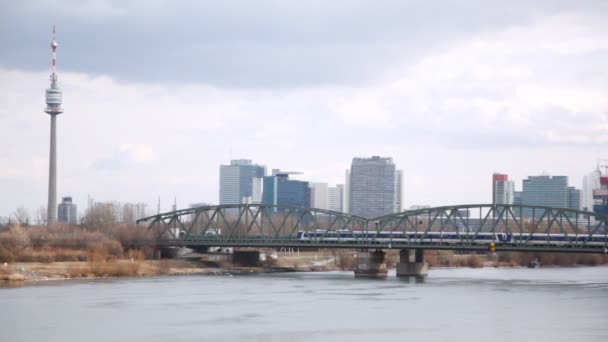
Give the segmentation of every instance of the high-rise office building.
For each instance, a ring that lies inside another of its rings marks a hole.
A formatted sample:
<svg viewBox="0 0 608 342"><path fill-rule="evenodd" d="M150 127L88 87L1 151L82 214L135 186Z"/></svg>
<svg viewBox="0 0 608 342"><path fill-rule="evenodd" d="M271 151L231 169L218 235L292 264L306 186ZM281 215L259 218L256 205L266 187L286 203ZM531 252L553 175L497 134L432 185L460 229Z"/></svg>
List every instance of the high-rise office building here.
<svg viewBox="0 0 608 342"><path fill-rule="evenodd" d="M506 174L497 173L493 173L492 178L492 204L499 204L501 203L496 203L496 186L497 182L502 181L508 181L508 175Z"/></svg>
<svg viewBox="0 0 608 342"><path fill-rule="evenodd" d="M77 205L72 202L72 197L63 197L61 202L58 206L58 222L66 224L78 224L77 209Z"/></svg>
<svg viewBox="0 0 608 342"><path fill-rule="evenodd" d="M588 173L583 179L581 193L581 209L589 211L593 211L594 201L593 191L601 188L600 181L601 173L599 167L595 171Z"/></svg>
<svg viewBox="0 0 608 342"><path fill-rule="evenodd" d="M395 178L395 212L401 212L403 209L403 202L402 204L403 198L403 174L402 170L396 170Z"/></svg>
<svg viewBox="0 0 608 342"><path fill-rule="evenodd" d="M522 191L514 191L513 202L514 205L522 205Z"/></svg>
<svg viewBox="0 0 608 342"><path fill-rule="evenodd" d="M328 192L329 188L327 183L311 183L311 206L314 208L328 210Z"/></svg>
<svg viewBox="0 0 608 342"><path fill-rule="evenodd" d="M346 170L345 173L345 181L343 195L343 203L342 205L343 209L343 213L350 213L350 170Z"/></svg>
<svg viewBox="0 0 608 342"><path fill-rule="evenodd" d="M343 205L343 201L344 185L338 184L334 187L329 187L327 183L311 183L311 205L313 208L343 212L344 210Z"/></svg>
<svg viewBox="0 0 608 342"><path fill-rule="evenodd" d="M514 182L507 180L497 180L494 185L494 193L493 204L514 204Z"/></svg>
<svg viewBox="0 0 608 342"><path fill-rule="evenodd" d="M593 189L593 196L594 202L593 211L606 215L608 215L608 172L605 177L600 175L600 189Z"/></svg>
<svg viewBox="0 0 608 342"><path fill-rule="evenodd" d="M352 162L348 183L349 191L348 197L349 201L349 213L369 218L394 213L401 210L401 172L396 167L391 158L384 158L377 156L373 156L370 158L354 158Z"/></svg>
<svg viewBox="0 0 608 342"><path fill-rule="evenodd" d="M519 207L516 207L522 205L522 191L514 191L513 196L513 205L516 206L513 210L514 214L518 217L522 216L522 213Z"/></svg>
<svg viewBox="0 0 608 342"><path fill-rule="evenodd" d="M340 212L346 212L343 206L344 190L344 184L338 184L334 187L328 187L328 210Z"/></svg>
<svg viewBox="0 0 608 342"><path fill-rule="evenodd" d="M567 208L571 209L580 210L581 208L581 194L580 190L575 188L576 187L568 187L568 203Z"/></svg>
<svg viewBox="0 0 608 342"><path fill-rule="evenodd" d="M521 205L527 205L542 206L558 208L580 209L580 194L577 189L568 186L568 176L554 176L542 175L540 176L530 176L523 181L521 197ZM532 209L528 208L524 208L523 213L523 217L532 217ZM537 218L542 215L542 211L536 211Z"/></svg>
<svg viewBox="0 0 608 342"><path fill-rule="evenodd" d="M311 186L309 182L297 180L289 179L289 174L298 174L298 172L284 172L274 169L271 176L265 176L263 182L263 203L269 205L283 205L310 208L312 199L311 192Z"/></svg>
<svg viewBox="0 0 608 342"><path fill-rule="evenodd" d="M231 160L230 165L220 165L220 180L219 205L228 204L257 203L261 203L262 197L262 180L265 175L265 166L256 165L250 160Z"/></svg>

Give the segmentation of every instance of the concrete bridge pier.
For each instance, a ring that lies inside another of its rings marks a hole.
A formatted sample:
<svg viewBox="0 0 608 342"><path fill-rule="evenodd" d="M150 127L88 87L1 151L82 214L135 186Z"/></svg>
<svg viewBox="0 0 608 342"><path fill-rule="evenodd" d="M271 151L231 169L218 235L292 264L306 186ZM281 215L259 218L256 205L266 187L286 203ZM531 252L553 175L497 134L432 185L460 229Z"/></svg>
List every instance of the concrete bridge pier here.
<svg viewBox="0 0 608 342"><path fill-rule="evenodd" d="M416 249L412 250L404 249L400 251L400 260L397 265L396 272L397 277L425 277L428 273L428 265L424 259L424 249Z"/></svg>
<svg viewBox="0 0 608 342"><path fill-rule="evenodd" d="M356 255L356 263L354 271L355 277L378 278L384 278L388 275L388 271L385 260L386 254L383 250L377 250L372 252L366 251L358 251Z"/></svg>
<svg viewBox="0 0 608 342"><path fill-rule="evenodd" d="M260 252L253 250L247 250L243 251L234 251L232 255L232 261L235 266L250 267L255 267L260 266Z"/></svg>

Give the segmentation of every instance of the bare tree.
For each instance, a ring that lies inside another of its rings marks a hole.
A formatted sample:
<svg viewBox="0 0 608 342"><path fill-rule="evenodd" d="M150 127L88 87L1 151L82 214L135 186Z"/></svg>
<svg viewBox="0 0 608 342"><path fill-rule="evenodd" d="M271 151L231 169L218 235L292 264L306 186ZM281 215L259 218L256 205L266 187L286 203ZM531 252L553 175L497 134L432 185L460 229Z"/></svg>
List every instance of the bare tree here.
<svg viewBox="0 0 608 342"><path fill-rule="evenodd" d="M83 224L88 227L93 228L102 228L117 224L118 219L117 214L113 206L107 205L99 205L91 208L87 211L83 219Z"/></svg>
<svg viewBox="0 0 608 342"><path fill-rule="evenodd" d="M36 211L35 216L36 224L40 226L46 226L47 224L47 211L45 207L44 206L40 206Z"/></svg>
<svg viewBox="0 0 608 342"><path fill-rule="evenodd" d="M27 225L29 224L29 220L30 218L28 210L24 207L20 205L15 211L12 216L15 221L20 225Z"/></svg>

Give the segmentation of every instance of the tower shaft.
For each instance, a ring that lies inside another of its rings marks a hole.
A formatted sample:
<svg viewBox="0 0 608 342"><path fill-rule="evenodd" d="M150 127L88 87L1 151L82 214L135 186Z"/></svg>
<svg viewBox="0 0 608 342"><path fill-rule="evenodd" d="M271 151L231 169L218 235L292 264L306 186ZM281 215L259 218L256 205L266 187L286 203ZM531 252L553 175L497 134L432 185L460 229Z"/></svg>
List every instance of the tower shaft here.
<svg viewBox="0 0 608 342"><path fill-rule="evenodd" d="M49 172L48 198L47 213L47 224L49 225L57 223L57 179L56 140L56 121L57 115L50 115L51 119L50 140L50 149Z"/></svg>

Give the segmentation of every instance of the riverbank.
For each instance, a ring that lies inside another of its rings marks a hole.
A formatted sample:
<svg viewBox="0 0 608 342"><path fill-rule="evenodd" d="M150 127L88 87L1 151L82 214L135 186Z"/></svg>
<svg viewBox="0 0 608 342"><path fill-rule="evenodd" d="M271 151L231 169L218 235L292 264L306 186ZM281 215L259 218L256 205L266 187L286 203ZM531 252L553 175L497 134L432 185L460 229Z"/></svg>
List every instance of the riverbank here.
<svg viewBox="0 0 608 342"><path fill-rule="evenodd" d="M233 266L228 264L215 267L211 267L199 262L179 259L167 259L165 260L118 260L98 262L60 262L44 263L34 262L0 265L0 281L14 282L85 278L128 277L199 275L246 274L259 273L294 272L329 271L336 270L336 267L328 266L296 266L246 267Z"/></svg>
<svg viewBox="0 0 608 342"><path fill-rule="evenodd" d="M205 271L193 263L177 260L117 260L113 261L91 262L60 262L42 263L36 262L18 263L14 263L6 265L0 265L0 279L11 281L31 281L76 278L110 277L131 276L144 276L167 275L190 274L202 273Z"/></svg>
<svg viewBox="0 0 608 342"><path fill-rule="evenodd" d="M346 270L352 270L352 267L343 267L345 262L333 257L310 255L283 256L265 266L253 267L243 267L235 266L228 262L211 262L199 259L174 259L152 260L121 259L95 262L81 261L44 263L38 262L20 262L8 264L0 264L0 282L10 283L31 282L50 280L94 278L125 277L175 276L186 275L235 275L286 272L316 272ZM525 266L503 261L494 256L463 255L450 257L451 263L431 264L431 268L509 268ZM565 267L588 266L580 264L564 266L545 264L543 266ZM353 260L348 259L348 265ZM394 264L388 267L394 268Z"/></svg>

